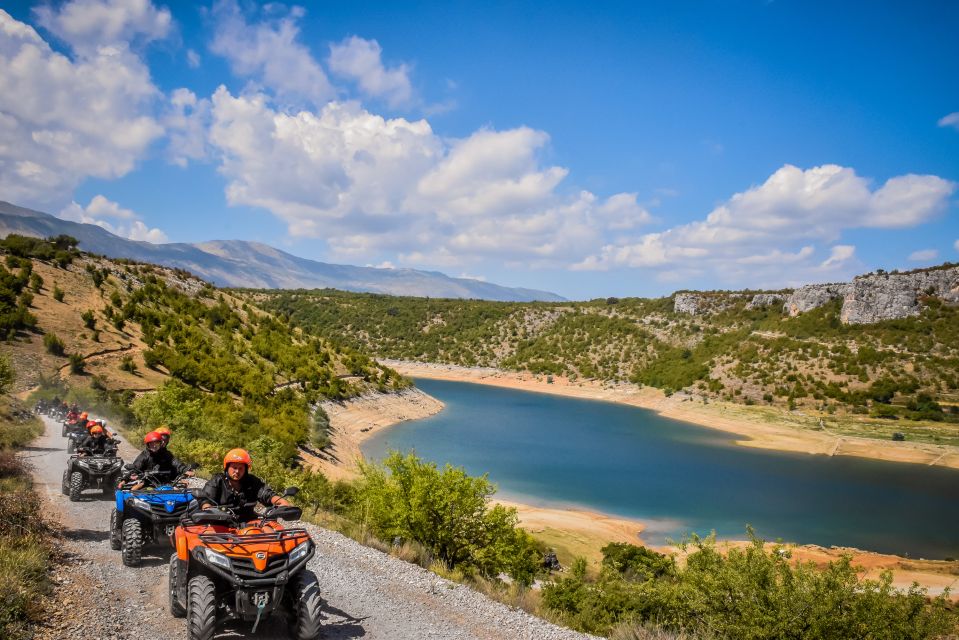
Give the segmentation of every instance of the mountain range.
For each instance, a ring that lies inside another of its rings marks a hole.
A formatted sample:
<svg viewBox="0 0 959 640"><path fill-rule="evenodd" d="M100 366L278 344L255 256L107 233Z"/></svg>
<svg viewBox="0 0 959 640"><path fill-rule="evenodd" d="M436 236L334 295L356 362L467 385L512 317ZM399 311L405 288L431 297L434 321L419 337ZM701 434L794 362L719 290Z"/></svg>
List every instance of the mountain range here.
<svg viewBox="0 0 959 640"><path fill-rule="evenodd" d="M439 272L410 269L378 268L331 264L298 257L262 243L237 240L214 241L199 243L177 243L155 244L122 238L96 225L64 220L48 214L0 201L0 237L14 232L26 236L44 237L65 234L77 239L82 250L114 258L125 258L184 269L218 286L229 287L281 289L298 289L329 288L358 292L368 292L402 296L479 299L497 301L564 301L562 297L550 292L521 288L513 288L467 278L454 278Z"/></svg>

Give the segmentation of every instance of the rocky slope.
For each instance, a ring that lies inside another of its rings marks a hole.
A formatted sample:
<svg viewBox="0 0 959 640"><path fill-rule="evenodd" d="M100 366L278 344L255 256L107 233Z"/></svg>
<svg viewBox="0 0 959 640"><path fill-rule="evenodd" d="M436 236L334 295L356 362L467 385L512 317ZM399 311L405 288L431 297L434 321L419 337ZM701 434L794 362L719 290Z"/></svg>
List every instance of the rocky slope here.
<svg viewBox="0 0 959 640"><path fill-rule="evenodd" d="M745 308L750 309L782 303L783 313L793 317L823 306L834 300L842 300L841 321L845 324L868 324L920 315L925 300L936 298L948 304L959 304L959 266L946 265L942 267L902 273L881 271L858 276L850 283L811 284L786 293L762 293L753 295ZM736 300L748 295L741 293L701 292L682 292L674 295L674 312L696 315L720 312L733 306Z"/></svg>

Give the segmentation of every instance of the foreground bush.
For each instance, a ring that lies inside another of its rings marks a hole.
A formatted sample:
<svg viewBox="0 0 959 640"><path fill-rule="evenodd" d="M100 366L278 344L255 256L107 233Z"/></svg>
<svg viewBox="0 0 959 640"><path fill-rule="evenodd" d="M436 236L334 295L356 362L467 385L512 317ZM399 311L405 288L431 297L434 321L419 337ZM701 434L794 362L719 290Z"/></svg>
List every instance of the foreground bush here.
<svg viewBox="0 0 959 640"><path fill-rule="evenodd" d="M447 465L443 470L410 454L405 456L393 451L382 465L366 464L362 465L362 478L356 499L356 518L367 523L379 539L389 541L398 538L415 541L426 548L449 569L458 569L466 573L475 572L485 577L494 577L503 571L522 584L530 584L541 563L542 556L531 537L517 526L516 509L487 504L495 489L485 476L472 478L462 469Z"/></svg>
<svg viewBox="0 0 959 640"><path fill-rule="evenodd" d="M941 637L956 630L956 616L948 610L945 595L930 600L923 589L914 584L905 594L893 589L891 572L885 572L879 580L860 579L848 556L819 569L814 563L792 563L786 550L780 547L769 549L750 532L750 545L721 554L712 539L695 539L685 567L678 567L667 557L650 551L625 553L621 545L605 547L603 569L595 581L587 579L584 560L576 562L570 576L544 587L543 604L578 630L607 634L614 627L622 634L623 622L636 624L637 629L651 622L671 631L690 631L708 638L783 639L920 639Z"/></svg>

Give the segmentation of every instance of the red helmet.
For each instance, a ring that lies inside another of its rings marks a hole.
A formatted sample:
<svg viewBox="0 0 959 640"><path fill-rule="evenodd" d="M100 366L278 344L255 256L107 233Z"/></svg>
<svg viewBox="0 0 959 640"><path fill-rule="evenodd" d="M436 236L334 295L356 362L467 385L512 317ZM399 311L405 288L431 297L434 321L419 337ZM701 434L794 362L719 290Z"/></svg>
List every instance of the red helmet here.
<svg viewBox="0 0 959 640"><path fill-rule="evenodd" d="M229 451L224 458L223 465L224 471L230 463L238 463L245 464L249 470L251 464L251 460L250 456L246 450L238 448L236 448Z"/></svg>
<svg viewBox="0 0 959 640"><path fill-rule="evenodd" d="M90 430L90 435L96 435L103 434L104 432L103 428L99 425L94 425Z"/></svg>
<svg viewBox="0 0 959 640"><path fill-rule="evenodd" d="M96 423L97 422L92 421L88 421L85 426L85 427L88 431L92 429L95 426L101 426Z"/></svg>
<svg viewBox="0 0 959 640"><path fill-rule="evenodd" d="M149 444L153 442L162 442L162 436L155 431L151 431L145 435L144 440L144 444Z"/></svg>

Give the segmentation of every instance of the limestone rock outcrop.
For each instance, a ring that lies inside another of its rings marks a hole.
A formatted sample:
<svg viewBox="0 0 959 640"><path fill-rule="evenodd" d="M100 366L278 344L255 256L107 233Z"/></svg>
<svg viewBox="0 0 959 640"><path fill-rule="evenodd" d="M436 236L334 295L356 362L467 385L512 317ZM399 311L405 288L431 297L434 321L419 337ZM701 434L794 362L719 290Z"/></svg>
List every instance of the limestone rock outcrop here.
<svg viewBox="0 0 959 640"><path fill-rule="evenodd" d="M749 310L781 304L785 302L786 298L786 294L776 293L762 293L754 295L745 308Z"/></svg>
<svg viewBox="0 0 959 640"><path fill-rule="evenodd" d="M786 300L783 307L783 312L792 317L825 305L834 299L844 299L851 290L851 285L847 283L832 283L834 284L808 285L797 288Z"/></svg>

